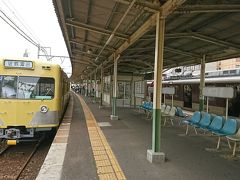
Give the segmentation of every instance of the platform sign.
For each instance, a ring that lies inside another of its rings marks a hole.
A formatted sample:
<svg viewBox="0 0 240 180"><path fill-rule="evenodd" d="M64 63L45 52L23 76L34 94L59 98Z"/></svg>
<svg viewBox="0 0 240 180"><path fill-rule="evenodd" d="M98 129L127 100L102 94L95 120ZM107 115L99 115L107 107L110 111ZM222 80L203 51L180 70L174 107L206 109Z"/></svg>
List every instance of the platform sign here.
<svg viewBox="0 0 240 180"><path fill-rule="evenodd" d="M234 94L234 89L231 87L204 87L203 90L203 95L207 97L211 97L226 98L233 98Z"/></svg>
<svg viewBox="0 0 240 180"><path fill-rule="evenodd" d="M175 94L175 88L173 87L166 87L162 88L162 94L167 94L171 95Z"/></svg>

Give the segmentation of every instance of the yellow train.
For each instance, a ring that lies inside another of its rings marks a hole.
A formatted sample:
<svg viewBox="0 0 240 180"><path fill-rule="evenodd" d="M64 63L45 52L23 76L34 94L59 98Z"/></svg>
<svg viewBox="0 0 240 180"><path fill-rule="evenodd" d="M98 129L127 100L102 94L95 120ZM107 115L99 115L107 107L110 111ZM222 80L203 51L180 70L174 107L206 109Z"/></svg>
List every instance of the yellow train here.
<svg viewBox="0 0 240 180"><path fill-rule="evenodd" d="M26 138L33 138L38 133L50 131L58 127L69 98L69 82L67 76L61 69L59 65L49 63L38 60L20 59L0 59L0 139L6 139L8 143L12 143L14 144Z"/></svg>

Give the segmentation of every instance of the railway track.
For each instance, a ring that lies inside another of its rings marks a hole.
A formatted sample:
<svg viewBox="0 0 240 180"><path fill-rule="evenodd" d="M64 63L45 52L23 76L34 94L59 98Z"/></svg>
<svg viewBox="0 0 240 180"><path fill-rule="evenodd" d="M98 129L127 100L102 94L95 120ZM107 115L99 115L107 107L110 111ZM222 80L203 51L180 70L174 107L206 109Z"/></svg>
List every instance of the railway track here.
<svg viewBox="0 0 240 180"><path fill-rule="evenodd" d="M11 147L7 145L3 145L0 150L0 156L6 152L6 151Z"/></svg>
<svg viewBox="0 0 240 180"><path fill-rule="evenodd" d="M36 152L42 143L43 139L42 137L40 140L34 143L28 144L20 144L16 146L12 146L11 148L8 146L2 148L2 150L0 150L0 164L2 164L0 171L0 180L2 179L6 180L11 179L17 180L25 169L28 164L31 160L33 156Z"/></svg>

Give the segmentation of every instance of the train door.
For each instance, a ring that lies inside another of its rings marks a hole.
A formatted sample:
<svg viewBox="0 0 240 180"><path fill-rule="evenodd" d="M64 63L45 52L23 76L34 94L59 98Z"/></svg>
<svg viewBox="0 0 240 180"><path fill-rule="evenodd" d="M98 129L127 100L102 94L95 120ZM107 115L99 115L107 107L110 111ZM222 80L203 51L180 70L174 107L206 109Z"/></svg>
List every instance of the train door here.
<svg viewBox="0 0 240 180"><path fill-rule="evenodd" d="M192 108L192 86L190 85L184 85L183 89L184 87L184 92L183 96L185 97L183 97L184 103L184 107L188 108Z"/></svg>

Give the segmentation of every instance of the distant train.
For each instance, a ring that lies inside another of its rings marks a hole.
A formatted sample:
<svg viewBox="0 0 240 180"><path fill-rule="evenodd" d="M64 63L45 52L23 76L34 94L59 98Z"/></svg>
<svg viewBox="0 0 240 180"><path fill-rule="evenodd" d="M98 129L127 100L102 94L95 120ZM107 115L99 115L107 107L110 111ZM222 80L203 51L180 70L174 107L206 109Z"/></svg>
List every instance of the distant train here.
<svg viewBox="0 0 240 180"><path fill-rule="evenodd" d="M39 133L48 132L57 128L59 124L69 98L69 83L68 78L59 65L41 61L35 61L27 59L0 59L0 139L5 139L10 144L14 144L26 138L32 138Z"/></svg>
<svg viewBox="0 0 240 180"><path fill-rule="evenodd" d="M212 77L219 77L236 76L240 76L240 69L230 69L228 70L218 70L205 72L205 78ZM192 78L190 79L195 79L200 77L200 71L188 71L184 73L183 73L180 75L176 75L166 76L166 73L164 79L165 80L170 80L183 79L187 79Z"/></svg>
<svg viewBox="0 0 240 180"><path fill-rule="evenodd" d="M163 81L163 87L175 87L174 105L179 106L185 109L195 111L199 109L199 87L200 81L199 76L195 77L182 77L177 79L175 76L173 79L168 78ZM205 74L205 86L220 87L233 87L235 95L233 99L229 99L229 103L228 114L230 116L239 117L240 113L240 69L235 69L231 70L227 70L207 72ZM226 100L219 98L209 98L209 112L221 115L225 115ZM171 101L171 97L166 94L166 100L169 104Z"/></svg>

